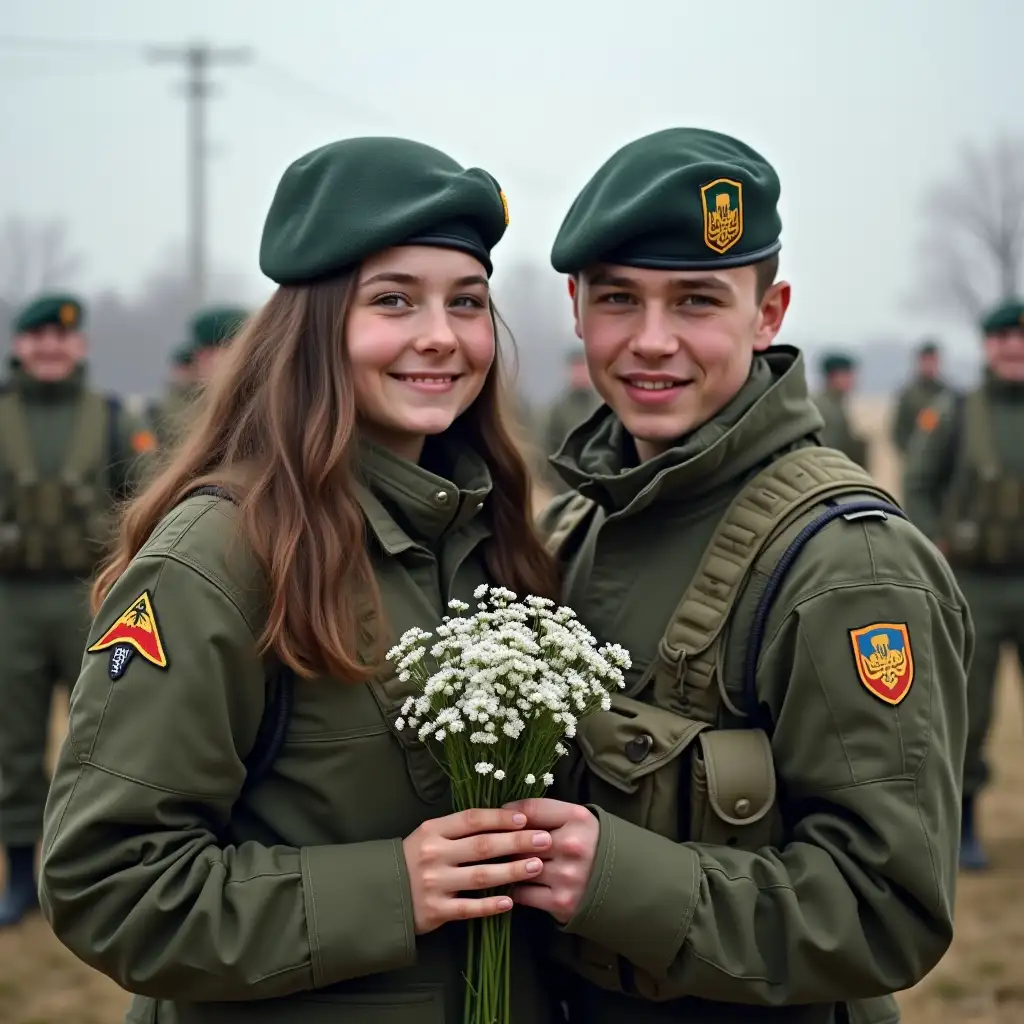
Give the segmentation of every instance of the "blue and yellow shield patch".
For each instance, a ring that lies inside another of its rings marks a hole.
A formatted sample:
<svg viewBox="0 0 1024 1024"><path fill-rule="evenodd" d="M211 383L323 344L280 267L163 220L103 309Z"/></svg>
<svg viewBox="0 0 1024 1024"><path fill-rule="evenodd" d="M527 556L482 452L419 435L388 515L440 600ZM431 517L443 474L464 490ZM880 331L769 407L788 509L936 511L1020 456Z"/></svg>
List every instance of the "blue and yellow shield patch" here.
<svg viewBox="0 0 1024 1024"><path fill-rule="evenodd" d="M887 703L897 706L906 696L914 680L914 664L909 629L906 623L876 623L871 625L849 631L858 677L870 692Z"/></svg>

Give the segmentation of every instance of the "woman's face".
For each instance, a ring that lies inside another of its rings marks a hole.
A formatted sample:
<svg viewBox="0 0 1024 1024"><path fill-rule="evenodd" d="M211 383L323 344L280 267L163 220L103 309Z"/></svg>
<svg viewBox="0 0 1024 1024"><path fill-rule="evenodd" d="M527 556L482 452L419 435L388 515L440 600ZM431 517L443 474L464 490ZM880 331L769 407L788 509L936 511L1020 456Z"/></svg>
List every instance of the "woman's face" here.
<svg viewBox="0 0 1024 1024"><path fill-rule="evenodd" d="M423 246L405 246L389 249L366 260L361 267L346 322L347 349L361 425L370 437L404 459L418 460L425 437L445 431L478 397L495 357L495 335L489 307L489 286L484 267L468 253Z"/></svg>

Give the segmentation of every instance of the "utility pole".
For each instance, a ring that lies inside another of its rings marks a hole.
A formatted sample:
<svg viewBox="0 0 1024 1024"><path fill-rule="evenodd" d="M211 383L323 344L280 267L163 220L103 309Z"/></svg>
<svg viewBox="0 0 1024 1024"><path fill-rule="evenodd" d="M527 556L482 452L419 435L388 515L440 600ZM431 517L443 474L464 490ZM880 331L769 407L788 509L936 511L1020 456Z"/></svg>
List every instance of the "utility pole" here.
<svg viewBox="0 0 1024 1024"><path fill-rule="evenodd" d="M206 44L195 43L184 47L151 48L147 56L154 63L174 63L184 65L187 75L184 92L187 100L187 169L188 251L192 312L202 306L206 299L207 253L207 173L209 153L206 134L206 102L216 91L208 75L214 65L241 65L252 59L249 48L214 48Z"/></svg>

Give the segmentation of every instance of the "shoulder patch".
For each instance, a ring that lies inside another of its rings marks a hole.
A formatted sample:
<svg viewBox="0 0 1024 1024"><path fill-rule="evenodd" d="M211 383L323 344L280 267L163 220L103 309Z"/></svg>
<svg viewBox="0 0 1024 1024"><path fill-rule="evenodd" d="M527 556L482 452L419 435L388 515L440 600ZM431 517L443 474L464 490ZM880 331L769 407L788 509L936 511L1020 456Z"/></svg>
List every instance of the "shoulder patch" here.
<svg viewBox="0 0 1024 1024"><path fill-rule="evenodd" d="M911 687L914 677L914 665L909 628L906 623L875 623L867 626L849 630L857 674L862 683L871 693L888 704L897 705L905 698Z"/></svg>
<svg viewBox="0 0 1024 1024"><path fill-rule="evenodd" d="M918 413L916 422L917 428L923 432L930 433L938 426L941 418L937 410L931 406L927 406Z"/></svg>
<svg viewBox="0 0 1024 1024"><path fill-rule="evenodd" d="M159 668L167 669L168 662L150 596L147 590L141 594L119 617L97 642L87 649L87 653L98 653L111 648L109 674L111 679L116 680L122 676L135 653L140 654L147 661Z"/></svg>

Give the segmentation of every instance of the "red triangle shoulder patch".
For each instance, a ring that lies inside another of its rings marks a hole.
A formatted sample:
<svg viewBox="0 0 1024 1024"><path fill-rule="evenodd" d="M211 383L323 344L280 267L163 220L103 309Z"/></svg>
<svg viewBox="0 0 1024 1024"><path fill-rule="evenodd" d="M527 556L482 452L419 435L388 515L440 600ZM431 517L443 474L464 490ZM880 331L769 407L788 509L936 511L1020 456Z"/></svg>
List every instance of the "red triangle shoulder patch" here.
<svg viewBox="0 0 1024 1024"><path fill-rule="evenodd" d="M88 653L97 653L120 645L131 648L149 662L159 668L167 668L168 661L150 596L147 590L141 594L119 617L97 642L88 648Z"/></svg>

